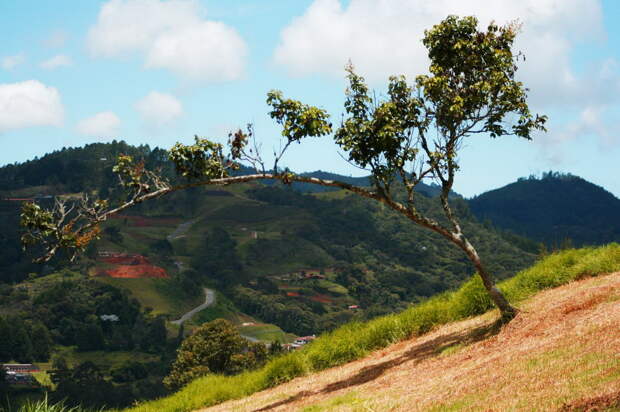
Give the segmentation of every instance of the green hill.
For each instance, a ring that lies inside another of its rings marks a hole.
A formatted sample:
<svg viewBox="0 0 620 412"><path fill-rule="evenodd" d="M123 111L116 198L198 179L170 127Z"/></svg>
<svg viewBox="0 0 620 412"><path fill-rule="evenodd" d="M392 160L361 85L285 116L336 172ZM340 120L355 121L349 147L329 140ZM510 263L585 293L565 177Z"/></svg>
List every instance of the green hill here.
<svg viewBox="0 0 620 412"><path fill-rule="evenodd" d="M194 381L172 396L139 405L129 410L137 412L158 411L190 411L261 393L235 404L225 404L215 410L245 410L246 406L269 409L277 406L306 407L310 410L351 409L364 403L372 408L406 410L420 402L428 402L425 396L431 394L437 410L467 410L488 406L490 399L502 405L500 410L552 410L547 405L580 404L580 398L595 398L603 389L614 390L618 375L617 348L620 342L617 328L612 327L618 316L618 275L583 281L581 285L571 284L574 280L620 271L620 245L612 244L604 247L566 250L552 255L498 285L512 302L518 303L526 311L504 328L496 322L497 311L458 324L452 323L486 313L493 306L479 279L474 277L457 291L434 297L405 311L361 323L355 321L323 336L302 349L272 360L263 368L234 376L209 375ZM351 391L377 380L382 384L367 397ZM263 391L305 375L311 376L268 392ZM495 391L506 385L515 385L498 400ZM376 358L326 370L371 355ZM403 343L384 349L391 344L412 338L406 351ZM558 291L548 291L536 297L538 292L566 284ZM403 392L388 390L395 381ZM431 374L443 384L424 379ZM411 391L411 379L421 391ZM440 373L445 368L454 372L448 375ZM382 375L390 373L392 377L381 381ZM464 389L455 393L452 384ZM404 395L413 400L402 404ZM413 367L419 373L411 376Z"/></svg>
<svg viewBox="0 0 620 412"><path fill-rule="evenodd" d="M490 220L493 225L550 245L560 245L568 239L576 245L590 245L603 244L620 240L620 200L604 189L576 176L551 172L543 174L541 178L531 177L527 179L523 178L504 187L481 194L469 201L472 212L481 220Z"/></svg>
<svg viewBox="0 0 620 412"><path fill-rule="evenodd" d="M95 244L83 264L92 275L101 269L96 257L100 251L142 254L171 273L178 282L196 290L202 284L216 286L245 312L281 326L288 331L302 334L329 329L357 316L366 318L405 307L410 303L459 285L473 270L460 252L434 234L418 227L376 204L339 192L304 194L292 188L275 185L252 184L222 189L192 189L131 210L128 214L109 221L103 231L103 239ZM164 151L143 146L135 148L118 141L108 144L93 144L82 148L62 150L23 164L0 167L0 194L4 198L22 198L81 192L119 196L110 169L110 161L120 152L144 158L148 167L158 167L173 179ZM502 279L534 261L534 256L521 244L508 240L477 222L462 199L455 197L453 201L467 231L494 273ZM3 201L6 209L0 226L7 226L5 243L12 245L0 253L0 280L20 281L30 272L42 274L63 265L62 261L51 262L48 268L28 266L28 273L15 266L14 254L19 256L24 265L29 265L17 247L17 202ZM429 210L436 207L430 198L420 197L421 207ZM316 171L318 177L352 179ZM224 255L223 244L232 245L226 258L217 258ZM348 306L362 306L363 311L351 312ZM264 298L282 305L264 305ZM315 274L314 279L302 279L305 274ZM73 181L68 175L72 167L75 172Z"/></svg>
<svg viewBox="0 0 620 412"><path fill-rule="evenodd" d="M115 142L62 150L32 161L0 168L0 226L3 235L0 239L0 292L11 298L0 303L0 315L41 323L49 330L54 346L51 352L65 356L76 369L91 361L105 381L124 378L128 371L120 370L119 359L138 359L137 374L144 368L154 371L149 382L138 378L116 385L124 391L118 404L162 395L161 381L152 381L165 374L178 343L179 328L169 322L204 301L203 287L217 290L216 304L198 313L184 327L185 334L197 324L221 317L231 320L245 337L267 341L290 341L294 336L325 333L349 322L369 320L379 315L400 311L437 293L456 288L471 275L473 268L460 251L434 234L415 225L377 204L339 191L303 193L300 188L258 183L222 188L193 188L132 209L104 223L101 235L76 262L71 264L59 257L44 265L33 265L19 247L19 205L26 198L49 206L55 197L86 193L90 196L109 196L114 200L122 196L110 171L113 157L124 152L145 160L147 167L159 167L171 180L175 180L164 151ZM525 239L505 236L478 222L463 199L455 195L451 201L469 236L495 275L505 279L533 262L532 245ZM31 284L45 285L65 301L75 303L64 322L43 310L54 303L54 297L38 298L39 292L29 290ZM103 321L99 316L112 314L110 299L115 296L135 313L118 328ZM438 218L441 214L430 192L420 198L420 207ZM33 311L37 298L46 302L41 313ZM157 335L157 345L149 345L149 333ZM119 338L125 330L132 338ZM162 350L159 360L151 357ZM93 364L83 367L92 373ZM99 347L94 343L103 334ZM68 335L80 341L65 340Z"/></svg>

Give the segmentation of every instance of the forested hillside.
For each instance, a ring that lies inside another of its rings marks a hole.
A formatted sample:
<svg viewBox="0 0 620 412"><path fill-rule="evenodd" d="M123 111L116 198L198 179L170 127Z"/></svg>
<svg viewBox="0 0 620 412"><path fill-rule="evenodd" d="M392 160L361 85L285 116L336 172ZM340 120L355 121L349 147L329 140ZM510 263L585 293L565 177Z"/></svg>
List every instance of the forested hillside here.
<svg viewBox="0 0 620 412"><path fill-rule="evenodd" d="M31 263L32 254L22 252L19 243L19 213L22 202L33 201L49 206L58 197L66 199L82 194L120 199L123 195L111 170L116 155L126 152L144 161L147 168L161 168L165 176L174 179L165 151L116 142L62 150L23 164L10 165L0 169L2 246L0 250L1 316L0 327L12 332L0 360L41 361L64 383L56 395L86 400L93 406L104 404L93 388L99 383L113 381L119 406L165 393L161 380L167 373L184 330L170 322L203 301L203 286L217 290L217 304L196 315L185 327L185 333L200 323L223 317L231 321L243 335L266 342L293 340L295 335L311 335L330 330L352 320L362 320L403 309L436 293L458 287L474 270L462 252L432 232L423 229L374 202L338 191L302 192L305 187L256 183L223 188L195 188L162 198L159 202L145 203L104 223L100 236L74 264L60 256L42 266ZM534 262L536 245L526 239L499 233L475 220L465 200L455 195L452 201L466 231L497 277L506 278ZM432 198L431 185L420 199L420 208L440 220L441 211ZM97 379L82 382L82 392L69 384L85 374L93 374ZM320 178L357 179L318 172ZM32 341L47 342L46 346L31 347ZM137 360L124 366L128 358Z"/></svg>
<svg viewBox="0 0 620 412"><path fill-rule="evenodd" d="M430 232L425 231L376 204L338 192L304 194L288 186L253 184L228 190L194 189L163 199L161 203L144 205L129 211L133 215L108 222L103 230L103 240L94 244L86 258L96 267L97 250L111 250L124 253L141 253L174 272L175 262L184 263L178 280L191 288L211 282L249 312L301 334L330 329L354 316L363 316L347 309L351 305L362 306L366 317L402 308L411 302L456 286L471 274L472 269L460 251ZM11 165L0 169L0 185L3 189L4 248L0 260L0 279L6 282L21 281L31 272L41 275L63 266L61 259L44 267L34 266L19 250L16 227L18 207L23 199L32 198L40 202L51 202L48 196L88 193L92 196L122 196L110 167L119 153L127 153L143 159L148 168L161 168L172 179L171 167L164 151L143 146L136 148L121 142L95 144L77 149L65 149L20 165ZM533 261L535 246L522 239L518 246L477 222L462 199L454 197L455 207L471 237L487 260L493 273L503 279ZM167 238L181 223L186 223L185 233ZM433 202L421 197L421 208L433 211ZM302 271L319 274L315 278L301 281ZM130 220L138 216L152 219L147 223ZM265 299L274 300L282 305L263 305ZM347 178L335 175L325 176L319 171L320 177ZM439 216L439 209L430 214Z"/></svg>
<svg viewBox="0 0 620 412"><path fill-rule="evenodd" d="M620 200L606 190L579 177L568 174L549 172L539 177L523 178L504 187L484 193L470 200L471 211L482 221L489 220L496 226L547 244L551 246L557 246L567 241L577 245L598 245L620 240Z"/></svg>

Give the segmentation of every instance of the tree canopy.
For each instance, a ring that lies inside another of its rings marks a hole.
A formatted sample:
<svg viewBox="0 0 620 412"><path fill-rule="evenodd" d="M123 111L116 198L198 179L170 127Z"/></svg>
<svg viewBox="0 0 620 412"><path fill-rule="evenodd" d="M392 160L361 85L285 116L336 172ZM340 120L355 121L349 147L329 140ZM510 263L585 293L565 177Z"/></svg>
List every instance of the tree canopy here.
<svg viewBox="0 0 620 412"><path fill-rule="evenodd" d="M223 319L217 319L202 325L193 331L192 335L184 340L177 352L177 356L170 373L164 380L164 384L170 388L177 389L182 386L201 376L211 373L230 374L237 373L244 369L255 367L263 364L267 357L267 351L265 345L258 343L252 343L241 337L233 324Z"/></svg>

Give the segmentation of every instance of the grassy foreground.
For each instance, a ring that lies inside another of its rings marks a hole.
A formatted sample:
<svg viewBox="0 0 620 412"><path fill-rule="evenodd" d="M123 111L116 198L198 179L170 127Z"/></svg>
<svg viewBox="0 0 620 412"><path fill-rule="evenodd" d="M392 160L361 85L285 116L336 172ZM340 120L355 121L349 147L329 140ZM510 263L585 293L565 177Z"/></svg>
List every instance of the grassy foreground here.
<svg viewBox="0 0 620 412"><path fill-rule="evenodd" d="M469 280L457 291L440 294L403 312L378 318L367 322L350 323L320 337L315 342L300 350L275 358L261 369L234 376L211 375L198 379L171 396L141 404L126 411L189 411L234 399L238 399L307 374L346 363L364 356L373 351L416 335L424 334L435 326L463 319L486 312L493 306L477 276ZM546 257L532 267L499 284L500 288L514 304L544 289L556 287L581 278L620 270L620 244L613 243L602 247L565 250Z"/></svg>
<svg viewBox="0 0 620 412"><path fill-rule="evenodd" d="M438 295L401 313L377 318L368 322L350 323L322 336L313 343L298 351L273 359L261 369L234 376L211 375L198 379L171 396L139 405L126 411L191 411L202 407L214 405L229 400L242 398L301 376L352 361L393 343L429 332L433 327L484 313L493 307L478 277L473 277L456 291ZM545 289L556 287L581 278L620 270L620 245L615 243L602 247L565 250L546 257L532 267L501 283L499 287L513 303L517 303ZM21 410L25 411L60 412L79 411L57 405L38 404Z"/></svg>

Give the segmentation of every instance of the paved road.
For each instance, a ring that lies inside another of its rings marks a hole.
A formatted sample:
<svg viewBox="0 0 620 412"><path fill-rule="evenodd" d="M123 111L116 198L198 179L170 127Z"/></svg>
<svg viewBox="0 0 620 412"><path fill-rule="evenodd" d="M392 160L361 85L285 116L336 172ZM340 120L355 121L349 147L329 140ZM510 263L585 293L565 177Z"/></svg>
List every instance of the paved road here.
<svg viewBox="0 0 620 412"><path fill-rule="evenodd" d="M180 325L191 318L195 314L200 311L214 304L216 300L215 291L204 287L205 298L205 302L193 309L186 313L179 319L172 321L173 324Z"/></svg>
<svg viewBox="0 0 620 412"><path fill-rule="evenodd" d="M184 236L191 226L199 220L199 218L197 218L190 220L190 221L179 224L172 233L167 236L167 240L170 241Z"/></svg>
<svg viewBox="0 0 620 412"><path fill-rule="evenodd" d="M252 342L260 342L260 340L256 338L249 336L241 334L240 336L245 339Z"/></svg>

